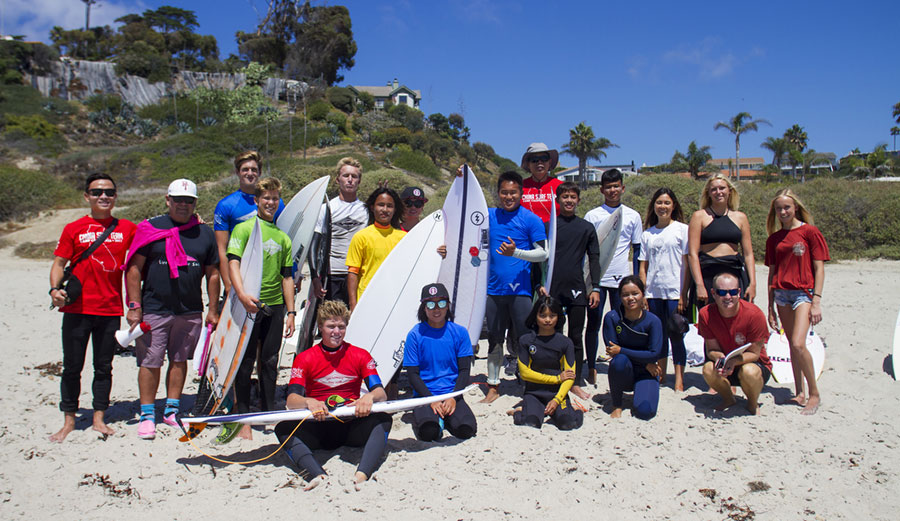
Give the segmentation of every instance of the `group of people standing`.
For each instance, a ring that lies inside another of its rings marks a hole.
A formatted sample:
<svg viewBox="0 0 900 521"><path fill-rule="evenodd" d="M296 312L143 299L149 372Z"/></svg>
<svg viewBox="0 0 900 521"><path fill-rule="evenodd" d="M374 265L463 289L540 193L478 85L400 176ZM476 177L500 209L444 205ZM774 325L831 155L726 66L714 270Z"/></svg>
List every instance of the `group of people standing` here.
<svg viewBox="0 0 900 521"><path fill-rule="evenodd" d="M607 170L600 179L604 204L579 217L580 187L552 176L559 154L542 143L532 143L521 159L527 179L512 171L497 176L497 207L489 209L490 253L486 315L488 338L486 404L500 397L501 369L524 385L521 405L510 412L515 423L540 428L546 417L563 431L581 426L584 408L568 395L588 400L587 384L596 384L598 360L607 362L612 417L622 416L625 393L633 393L633 416L648 420L656 414L671 345L676 391L684 390L685 349L682 337L694 305L707 359L702 375L727 408L736 402L731 386L742 386L750 413L758 413L757 398L772 370L764 348L770 327L781 325L790 341L796 384L795 402L814 414L820 401L811 358L804 342L809 326L820 322L827 244L800 200L787 188L773 198L767 222L768 316L755 306L754 258L747 217L738 210L739 192L725 176L711 176L700 195L701 208L687 222L675 193L662 187L653 194L644 217L621 203L626 181L618 169ZM113 179L101 173L87 177L84 194L91 214L66 226L60 238L50 276L52 302L61 309L64 364L60 403L65 425L50 438L61 442L73 430L88 339L94 341L93 428L106 435L114 432L103 420L109 401L116 331L123 311L122 279L124 272L128 325L148 329L136 345L140 402L139 438L154 438L156 426L155 400L164 360L168 356L163 422L175 426L190 356L204 323L213 327L219 319L220 288L233 292L248 313L258 313L246 355L235 380L235 411L249 412L252 368L258 362L261 408L273 408L280 339L294 333L296 287L290 239L273 223L284 206L278 179L260 179L262 159L253 151L235 158L239 189L218 203L212 230L196 217L197 186L186 178L171 182L166 195L167 213L135 225L112 217L118 190ZM322 420L332 399L357 405L357 419L347 423L279 424L275 432L314 487L325 473L310 451L346 444L365 447L355 481L367 480L384 451L392 417L370 413L372 403L389 397L368 353L343 341L349 317L382 261L419 219L427 199L421 188L409 187L400 194L382 185L363 202L357 197L363 167L350 157L339 160L334 174L338 195L327 202L330 230L322 210L314 240L331 235L327 282L312 273L313 292L323 300L316 318L322 341L296 356L288 389L287 408L307 408ZM415 396L443 395L469 385L475 350L465 329L453 322L447 287L432 283L422 289L419 322L407 336L403 365ZM413 427L419 440L437 441L445 430L462 440L477 434L476 418L462 396L415 409ZM257 219L264 236L263 284L259 299L245 293L240 272L241 256ZM597 228L620 208L623 224L609 268L601 273ZM554 212L557 226L553 274L543 273L549 255L548 232ZM203 281L209 305L203 318Z"/></svg>

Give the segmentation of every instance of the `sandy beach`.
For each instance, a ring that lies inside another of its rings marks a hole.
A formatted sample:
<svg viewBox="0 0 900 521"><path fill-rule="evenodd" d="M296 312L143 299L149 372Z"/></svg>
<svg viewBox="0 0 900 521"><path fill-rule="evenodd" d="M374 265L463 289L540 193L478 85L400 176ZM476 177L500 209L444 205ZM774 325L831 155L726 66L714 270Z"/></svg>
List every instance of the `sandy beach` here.
<svg viewBox="0 0 900 521"><path fill-rule="evenodd" d="M3 362L0 366L0 405L9 417L0 427L0 519L183 519L212 516L283 519L525 519L568 516L629 519L896 519L900 507L898 461L900 422L900 384L890 374L889 363L895 319L900 308L900 261L828 263L823 304L824 321L816 328L827 344L825 368L819 381L824 403L816 416L801 416L797 407L778 404L791 395L792 386L769 382L761 397L761 416L749 417L741 407L715 414L716 397L708 394L698 367L687 369L685 393L674 393L670 382L661 392L658 416L646 423L628 413L613 421L598 403L591 403L582 428L562 433L550 424L539 430L515 426L505 412L518 401L514 382L506 379L503 396L492 405L479 404L481 391L467 397L478 419L478 436L463 443L449 436L436 443L417 442L404 415L395 414L386 459L372 480L357 493L350 482L361 452L357 448L317 454L330 476L324 485L307 494L283 453L249 466L219 464L177 439L181 433L160 422L155 441L136 438L138 409L135 358L118 355L114 361L112 403L106 419L117 432L104 440L89 428L91 367L84 368L78 428L60 445L47 440L62 425L56 364L61 361L60 312L48 310L47 282L50 263L15 258L10 245L0 250L0 315ZM214 446L212 430L195 440L201 450L228 460L252 460L271 454L279 445L272 432L256 431L252 441L237 440L225 446ZM64 214L45 226L30 228L5 236L10 242L57 240ZM765 309L766 267L757 267L758 304ZM591 392L607 402L607 377L602 373ZM472 372L483 382L486 361L479 358ZM197 384L188 382L185 401L191 404ZM290 358L285 356L280 382L286 383Z"/></svg>

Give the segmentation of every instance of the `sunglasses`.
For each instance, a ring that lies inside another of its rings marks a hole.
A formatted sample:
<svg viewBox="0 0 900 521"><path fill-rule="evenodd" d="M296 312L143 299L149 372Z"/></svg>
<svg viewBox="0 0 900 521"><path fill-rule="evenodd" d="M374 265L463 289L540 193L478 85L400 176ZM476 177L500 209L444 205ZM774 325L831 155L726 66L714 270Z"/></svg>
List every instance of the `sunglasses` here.
<svg viewBox="0 0 900 521"><path fill-rule="evenodd" d="M740 293L740 288L736 288L732 289L715 289L715 292L718 296L723 297L727 295L734 296L738 296Z"/></svg>
<svg viewBox="0 0 900 521"><path fill-rule="evenodd" d="M529 158L529 162L532 163L545 162L549 162L550 160L550 156L548 155L543 155L539 156L533 156Z"/></svg>
<svg viewBox="0 0 900 521"><path fill-rule="evenodd" d="M425 305L427 309L432 310L436 308L442 309L446 308L448 304L448 300L441 300L437 301L425 301Z"/></svg>
<svg viewBox="0 0 900 521"><path fill-rule="evenodd" d="M189 196L170 196L171 201L175 203L182 204L192 204L196 202L196 198Z"/></svg>
<svg viewBox="0 0 900 521"><path fill-rule="evenodd" d="M104 194L109 197L115 197L118 191L114 188L106 189L101 189L95 188L88 190L89 195L95 197L99 197Z"/></svg>
<svg viewBox="0 0 900 521"><path fill-rule="evenodd" d="M423 200L419 199L409 199L405 201L404 200L404 205L408 207L410 206L418 208L422 208L425 204Z"/></svg>

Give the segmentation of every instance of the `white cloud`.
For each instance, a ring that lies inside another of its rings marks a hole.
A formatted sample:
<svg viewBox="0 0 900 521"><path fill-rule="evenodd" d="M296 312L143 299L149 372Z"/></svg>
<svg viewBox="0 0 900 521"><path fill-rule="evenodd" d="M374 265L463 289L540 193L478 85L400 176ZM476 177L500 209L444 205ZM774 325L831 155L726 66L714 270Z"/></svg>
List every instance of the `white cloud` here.
<svg viewBox="0 0 900 521"><path fill-rule="evenodd" d="M663 61L670 64L686 64L696 67L699 71L699 76L703 79L717 79L729 75L733 70L740 60L730 51L720 49L721 43L719 38L709 37L696 44L683 45L663 53Z"/></svg>
<svg viewBox="0 0 900 521"><path fill-rule="evenodd" d="M26 40L49 42L49 32L52 27L58 25L66 29L83 28L85 21L85 3L77 0L2 0L0 8L0 34L24 35ZM124 0L102 0L90 8L90 26L115 25L113 20L130 13L142 13L147 7L139 0L134 1Z"/></svg>
<svg viewBox="0 0 900 521"><path fill-rule="evenodd" d="M501 8L495 0L462 0L455 2L455 6L461 17L470 22L499 24L503 21L500 12Z"/></svg>

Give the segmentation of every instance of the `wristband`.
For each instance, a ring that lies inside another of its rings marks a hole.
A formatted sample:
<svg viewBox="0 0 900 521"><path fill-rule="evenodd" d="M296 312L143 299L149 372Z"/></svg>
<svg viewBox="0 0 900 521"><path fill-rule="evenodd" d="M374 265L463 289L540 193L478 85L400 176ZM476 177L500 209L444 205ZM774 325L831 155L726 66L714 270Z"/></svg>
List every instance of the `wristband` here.
<svg viewBox="0 0 900 521"><path fill-rule="evenodd" d="M813 297L817 297L822 298L822 295L821 294L813 293Z"/></svg>
<svg viewBox="0 0 900 521"><path fill-rule="evenodd" d="M48 291L48 295L51 295L52 297L52 292L58 290L60 290L61 289L57 287L53 287Z"/></svg>
<svg viewBox="0 0 900 521"><path fill-rule="evenodd" d="M297 312L295 311L289 311L285 314L288 315L292 315L296 316L297 314Z"/></svg>
<svg viewBox="0 0 900 521"><path fill-rule="evenodd" d="M133 310L140 309L142 304L135 301L132 301L128 303L128 308L129 310Z"/></svg>

